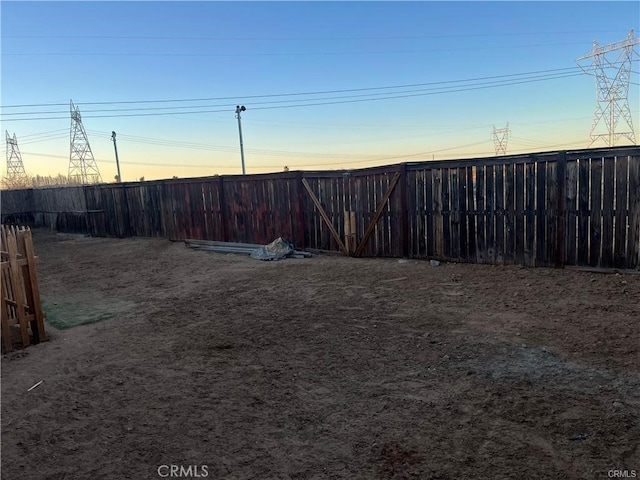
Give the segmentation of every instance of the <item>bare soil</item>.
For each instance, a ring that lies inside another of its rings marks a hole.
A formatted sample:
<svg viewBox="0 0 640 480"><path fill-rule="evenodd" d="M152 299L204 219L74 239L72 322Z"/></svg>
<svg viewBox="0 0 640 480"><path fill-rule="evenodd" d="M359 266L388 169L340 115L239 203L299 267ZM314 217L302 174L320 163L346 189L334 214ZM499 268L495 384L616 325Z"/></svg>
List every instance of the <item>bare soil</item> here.
<svg viewBox="0 0 640 480"><path fill-rule="evenodd" d="M85 310L106 319L61 331L48 324L49 341L2 356L2 480L158 479L170 474L162 465L195 466L185 478L246 479L610 479L613 470L640 473L640 276L599 274L562 270L462 264L431 265L426 260L356 259L330 255L263 263L246 257L185 249L184 244L158 239L103 239L34 231L41 293L46 305L72 317Z"/></svg>

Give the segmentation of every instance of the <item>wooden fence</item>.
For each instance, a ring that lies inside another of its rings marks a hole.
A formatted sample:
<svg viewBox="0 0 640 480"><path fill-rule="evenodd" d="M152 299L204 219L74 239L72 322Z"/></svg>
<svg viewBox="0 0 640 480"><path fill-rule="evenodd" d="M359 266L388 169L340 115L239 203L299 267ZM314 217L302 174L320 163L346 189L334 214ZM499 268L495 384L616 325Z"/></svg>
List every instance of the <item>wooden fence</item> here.
<svg viewBox="0 0 640 480"><path fill-rule="evenodd" d="M2 224L1 233L1 244L2 298L0 302L1 312L1 333L3 350L7 352L13 349L12 327L19 326L22 345L27 346L31 343L38 343L45 340L44 315L41 305L36 267L37 258L34 253L31 231L27 228L9 227Z"/></svg>
<svg viewBox="0 0 640 480"><path fill-rule="evenodd" d="M355 170L300 172L242 176L227 176L88 186L50 191L52 199L63 193L72 210L57 213L56 227L62 231L84 231L96 236L157 236L179 241L188 238L265 244L282 235L300 248L342 251L354 255L442 259L450 261L537 266L557 266L570 265L640 270L640 147L633 146L446 161L411 163ZM33 197L41 204L31 212L54 211L54 201L34 191Z"/></svg>

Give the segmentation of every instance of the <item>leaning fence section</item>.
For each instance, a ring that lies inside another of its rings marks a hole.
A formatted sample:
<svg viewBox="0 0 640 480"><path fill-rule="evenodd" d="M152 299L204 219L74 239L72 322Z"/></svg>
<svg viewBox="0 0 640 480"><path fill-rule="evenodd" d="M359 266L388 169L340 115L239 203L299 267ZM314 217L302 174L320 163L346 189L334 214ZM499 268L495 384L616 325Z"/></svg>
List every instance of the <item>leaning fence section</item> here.
<svg viewBox="0 0 640 480"><path fill-rule="evenodd" d="M3 206L3 218L22 214L47 223L61 231L87 232L95 236L140 236L265 244L284 236L298 248L339 251L349 255L424 258L477 263L552 266L568 265L640 270L640 146L539 153L478 159L409 163L354 170L290 172L244 176L220 176L42 190L9 192L9 211ZM30 211L22 202L35 202Z"/></svg>
<svg viewBox="0 0 640 480"><path fill-rule="evenodd" d="M5 352L13 350L14 344L14 331L18 331L21 344L25 346L45 340L44 315L41 304L36 266L37 260L34 251L30 228L2 225L1 232L1 242L2 298L0 302L1 312L0 320L1 324L2 347Z"/></svg>

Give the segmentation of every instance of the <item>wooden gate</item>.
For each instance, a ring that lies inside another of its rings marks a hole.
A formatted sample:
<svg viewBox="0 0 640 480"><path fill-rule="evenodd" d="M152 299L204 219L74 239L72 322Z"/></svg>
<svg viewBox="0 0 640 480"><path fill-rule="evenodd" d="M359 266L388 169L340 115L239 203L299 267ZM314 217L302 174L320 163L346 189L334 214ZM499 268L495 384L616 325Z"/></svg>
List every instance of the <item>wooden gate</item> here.
<svg viewBox="0 0 640 480"><path fill-rule="evenodd" d="M1 231L2 248L1 253L2 286L1 317L1 323L2 345L5 352L11 351L13 347L11 331L13 326L19 326L22 345L26 346L46 340L44 326L44 314L41 306L36 267L37 258L34 252L31 232L29 228L3 225Z"/></svg>

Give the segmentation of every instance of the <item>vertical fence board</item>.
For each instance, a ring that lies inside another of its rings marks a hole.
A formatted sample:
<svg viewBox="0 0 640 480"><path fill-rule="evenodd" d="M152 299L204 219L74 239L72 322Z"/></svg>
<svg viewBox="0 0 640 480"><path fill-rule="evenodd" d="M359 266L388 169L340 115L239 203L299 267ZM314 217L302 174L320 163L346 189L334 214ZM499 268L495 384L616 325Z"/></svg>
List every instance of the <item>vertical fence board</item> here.
<svg viewBox="0 0 640 480"><path fill-rule="evenodd" d="M578 164L577 160L567 162L567 171L566 176L567 180L566 191L566 201L567 215L565 247L567 264L572 265L576 265L577 261L577 233L578 211L577 203L578 181Z"/></svg>
<svg viewBox="0 0 640 480"><path fill-rule="evenodd" d="M522 265L524 264L525 239L525 223L524 200L525 196L524 179L524 164L517 164L515 167L515 187L514 192L515 202L514 206L515 210L514 220L515 242L515 256L514 258L516 263Z"/></svg>
<svg viewBox="0 0 640 480"><path fill-rule="evenodd" d="M486 185L485 208L487 213L486 218L486 256L488 263L496 264L496 255L495 212L495 185L494 172L495 170L493 165L488 165L485 170L485 187Z"/></svg>
<svg viewBox="0 0 640 480"><path fill-rule="evenodd" d="M458 199L460 196L458 171L457 167L449 169L450 201L450 256L452 259L459 260L461 259L460 245L461 236L460 232L461 218L461 213L459 209Z"/></svg>
<svg viewBox="0 0 640 480"><path fill-rule="evenodd" d="M536 259L535 266L548 266L546 235L547 214L546 207L546 161L538 161L536 165L536 251L535 255Z"/></svg>
<svg viewBox="0 0 640 480"><path fill-rule="evenodd" d="M640 270L640 156L631 156L629 160L629 224L627 244L627 263L626 268Z"/></svg>
<svg viewBox="0 0 640 480"><path fill-rule="evenodd" d="M504 165L499 165L495 167L495 204L496 218L495 222L496 258L496 263L500 264L504 264L505 228L505 213L504 190Z"/></svg>
<svg viewBox="0 0 640 480"><path fill-rule="evenodd" d="M535 244L536 202L536 163L532 162L526 164L526 212L526 234L525 243L524 262L526 266L535 266Z"/></svg>
<svg viewBox="0 0 640 480"><path fill-rule="evenodd" d="M577 265L583 266L588 264L589 220L590 215L589 208L589 177L590 163L588 158L582 158L578 160L578 250Z"/></svg>
<svg viewBox="0 0 640 480"><path fill-rule="evenodd" d="M602 240L602 249L601 266L605 268L613 267L613 227L615 172L615 158L605 158L603 161L603 191L602 214L603 231Z"/></svg>
<svg viewBox="0 0 640 480"><path fill-rule="evenodd" d="M557 265L558 250L557 239L557 231L560 212L559 213L558 188L558 162L547 162L546 203L547 221L546 240L547 266L553 266Z"/></svg>
<svg viewBox="0 0 640 480"><path fill-rule="evenodd" d="M477 215L475 205L475 197L474 186L473 167L470 166L466 168L466 194L467 200L466 209L468 221L468 242L467 261L474 262L476 258L476 221Z"/></svg>
<svg viewBox="0 0 640 480"><path fill-rule="evenodd" d="M425 212L426 222L426 256L429 257L436 255L435 252L436 247L434 237L435 236L434 229L434 200L433 186L434 178L433 171L431 169L424 171L425 190L424 190L426 210Z"/></svg>
<svg viewBox="0 0 640 480"><path fill-rule="evenodd" d="M602 158L591 158L590 181L590 235L589 242L590 246L589 251L589 265L595 267L600 263L601 249L602 213L601 205L602 197Z"/></svg>
<svg viewBox="0 0 640 480"><path fill-rule="evenodd" d="M486 244L486 214L485 197L484 166L475 166L476 176L476 205L477 217L476 240L476 259L477 263L487 263Z"/></svg>
<svg viewBox="0 0 640 480"><path fill-rule="evenodd" d="M443 177L443 169L439 168L433 170L433 188L432 192L433 204L434 232L434 249L433 256L440 258L444 258L444 249L443 230L444 232L443 219L442 187Z"/></svg>
<svg viewBox="0 0 640 480"><path fill-rule="evenodd" d="M443 228L442 232L443 238L443 257L449 259L451 258L451 218L450 195L450 168L443 168L441 177L442 183L441 201L442 203Z"/></svg>
<svg viewBox="0 0 640 480"><path fill-rule="evenodd" d="M467 210L467 171L466 167L458 167L458 206L459 228L459 238L458 243L459 257L461 261L466 262L469 260L469 249L468 232L469 216Z"/></svg>
<svg viewBox="0 0 640 480"><path fill-rule="evenodd" d="M628 212L627 208L628 196L628 156L616 156L615 189L615 221L614 244L614 266L617 268L623 268L625 264L625 258L627 246L627 218Z"/></svg>
<svg viewBox="0 0 640 480"><path fill-rule="evenodd" d="M516 256L515 247L515 204L514 165L509 164L505 165L504 184L504 195L505 199L504 206L505 237L504 244L504 251L503 258L505 263L509 264L513 264Z"/></svg>

